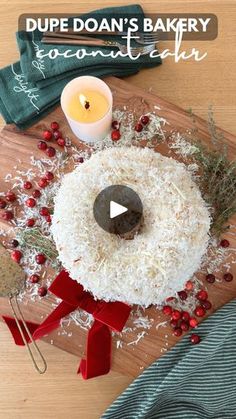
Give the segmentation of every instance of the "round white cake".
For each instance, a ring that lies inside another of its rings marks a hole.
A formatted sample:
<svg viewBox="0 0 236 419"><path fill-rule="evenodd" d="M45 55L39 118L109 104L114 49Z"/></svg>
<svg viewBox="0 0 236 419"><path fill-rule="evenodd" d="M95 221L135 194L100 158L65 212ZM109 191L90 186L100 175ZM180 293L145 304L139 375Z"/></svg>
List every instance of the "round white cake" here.
<svg viewBox="0 0 236 419"><path fill-rule="evenodd" d="M162 303L165 299L183 288L185 283L199 267L201 259L207 248L210 223L209 212L198 188L184 165L151 150L134 147L115 147L93 154L90 159L65 176L55 200L55 206L52 224L52 230L61 262L72 278L80 283L98 299L109 301L119 301L146 306ZM140 196L143 206L144 225L132 241L104 231L96 222L93 215L93 206L96 196L106 187L119 184L130 187Z"/></svg>

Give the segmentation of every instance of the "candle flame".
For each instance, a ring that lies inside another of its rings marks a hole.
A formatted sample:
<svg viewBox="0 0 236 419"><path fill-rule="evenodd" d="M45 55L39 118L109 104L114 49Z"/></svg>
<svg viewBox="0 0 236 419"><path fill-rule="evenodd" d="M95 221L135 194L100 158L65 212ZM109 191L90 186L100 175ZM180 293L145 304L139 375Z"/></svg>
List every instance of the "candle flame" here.
<svg viewBox="0 0 236 419"><path fill-rule="evenodd" d="M82 94L79 94L79 100L82 106L84 107L87 101L86 97Z"/></svg>

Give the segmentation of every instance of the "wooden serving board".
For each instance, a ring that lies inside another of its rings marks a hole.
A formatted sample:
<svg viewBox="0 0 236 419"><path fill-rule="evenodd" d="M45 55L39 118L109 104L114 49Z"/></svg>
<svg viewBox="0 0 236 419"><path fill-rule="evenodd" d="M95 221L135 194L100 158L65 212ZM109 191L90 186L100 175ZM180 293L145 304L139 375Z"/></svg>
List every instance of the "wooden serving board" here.
<svg viewBox="0 0 236 419"><path fill-rule="evenodd" d="M114 77L110 77L105 80L113 91L114 103L115 108L122 107L126 104L127 109L135 111L138 117L142 114L152 110L155 105L159 107L158 114L167 119L170 125L166 125L167 137L174 129L181 131L194 128L198 128L198 133L206 143L210 141L207 124L203 119L195 117L194 125L189 113L166 101L153 94L140 89ZM37 143L40 138L42 130L48 127L53 120L59 121L61 130L67 133L73 142L77 140L70 131L60 107L59 107L25 132L20 131L14 125L5 126L0 135L0 191L6 191L9 186L3 179L8 172L14 173L14 167L17 163L17 159L21 160L21 165L23 170L29 167L30 156L42 157L42 153L37 148ZM113 356L112 369L127 375L136 376L140 373L157 358L163 354L163 348L171 348L179 339L173 336L169 327L160 327L157 331L154 326L142 340L136 345L124 346L118 349L113 345ZM63 330L56 331L43 339L64 350L81 357L84 353L86 332L72 322L66 329L67 335L63 335ZM233 265L231 271L235 275L235 280L230 283L223 282L209 286L210 299L213 304L212 312L236 296L236 266ZM22 309L27 319L39 323L52 311L53 297L49 295L37 302L27 301L27 304L22 304ZM222 130L232 158L236 157L236 137ZM162 313L151 306L146 311L149 317L155 319L159 322L167 320ZM4 299L0 299L0 314L10 314L8 302ZM231 235L230 240L232 247L236 247L236 238L233 240ZM8 229L8 225L1 221L0 228ZM156 148L162 153L162 145ZM168 346L166 346L166 335L168 335ZM132 340L137 339L135 333ZM67 336L72 331L71 337Z"/></svg>

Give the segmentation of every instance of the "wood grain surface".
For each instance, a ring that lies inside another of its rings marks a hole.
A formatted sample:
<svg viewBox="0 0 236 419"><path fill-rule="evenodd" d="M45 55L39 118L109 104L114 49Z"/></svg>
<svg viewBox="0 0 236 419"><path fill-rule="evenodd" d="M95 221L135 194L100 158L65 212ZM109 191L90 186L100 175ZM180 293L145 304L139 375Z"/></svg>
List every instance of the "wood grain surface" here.
<svg viewBox="0 0 236 419"><path fill-rule="evenodd" d="M1 382L0 411L0 418L57 418L64 417L66 413L70 418L98 418L102 412L109 404L131 381L131 377L113 372L107 376L85 382L75 374L78 358L58 350L54 347L40 343L49 364L49 373L44 377L39 377L32 371L28 361L27 353L21 348L16 348L12 343L11 338L4 325L0 325L1 343L0 372L4 378ZM187 12L213 12L217 14L219 21L219 37L214 41L201 43L197 45L199 49L208 51L208 58L200 63L189 61L176 64L170 59L166 60L162 66L152 70L143 70L140 74L127 78L128 82L135 86L150 88L160 96L186 109L190 107L199 115L206 117L208 106L213 105L218 125L227 130L236 133L235 119L236 107L234 94L235 90L236 69L235 52L233 48L235 37L236 6L234 1L227 1L223 3L219 1L189 1ZM25 12L78 12L78 4L65 5L66 1L54 3L25 1L24 3L16 2L6 2L1 12L0 38L1 46L0 54L1 66L6 65L17 59L17 50L15 46L14 33L16 29L18 15ZM161 0L157 3L142 1L145 11L170 12L186 12L186 2L174 0L172 2ZM219 303L223 304L236 291L234 284L230 287L224 286L223 298ZM79 11L86 11L94 8L93 2L80 2ZM5 169L9 169L14 162L14 156L10 155L4 159ZM108 6L116 3L105 1L101 3L96 3L96 7ZM154 346L153 350L153 357L158 355ZM131 354L127 358L128 364L133 358ZM176 114L175 119L177 123L181 124ZM163 41L163 49L168 46ZM126 364L124 363L124 370L126 374ZM125 4L123 1L115 4ZM5 149L1 146L1 153ZM230 136L230 141L235 140ZM150 347L153 345L151 338ZM141 354L143 349L141 344Z"/></svg>

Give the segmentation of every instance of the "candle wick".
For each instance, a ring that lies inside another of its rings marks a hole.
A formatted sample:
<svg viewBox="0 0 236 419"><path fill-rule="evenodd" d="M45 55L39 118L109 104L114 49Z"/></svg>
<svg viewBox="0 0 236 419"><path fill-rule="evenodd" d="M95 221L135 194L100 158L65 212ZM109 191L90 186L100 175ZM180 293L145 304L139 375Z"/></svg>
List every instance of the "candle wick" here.
<svg viewBox="0 0 236 419"><path fill-rule="evenodd" d="M90 105L89 101L86 100L84 106L87 111L90 107Z"/></svg>

